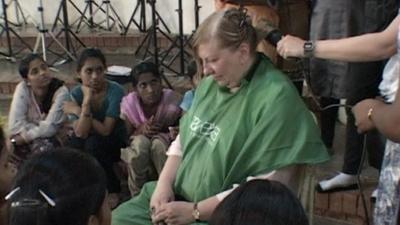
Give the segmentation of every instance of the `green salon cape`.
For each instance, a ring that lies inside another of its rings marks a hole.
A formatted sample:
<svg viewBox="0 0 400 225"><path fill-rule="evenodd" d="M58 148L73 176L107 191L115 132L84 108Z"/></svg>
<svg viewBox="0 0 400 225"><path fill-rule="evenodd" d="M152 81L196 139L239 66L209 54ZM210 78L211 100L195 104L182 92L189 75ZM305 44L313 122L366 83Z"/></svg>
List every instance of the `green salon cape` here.
<svg viewBox="0 0 400 225"><path fill-rule="evenodd" d="M234 93L223 87L218 86L212 77L205 78L196 89L194 101L190 109L180 121L180 136L183 153L182 161L177 173L174 189L176 194L191 202L197 202L231 188L233 184L245 182L246 177L267 173L286 166L297 164L311 164L320 163L328 160L329 156L320 138L320 134L311 114L286 76L274 67L266 57L260 54L255 64L241 84L240 89ZM148 212L151 195L155 187L155 182L146 184L140 195L119 206L113 213L112 225L150 225L151 221Z"/></svg>

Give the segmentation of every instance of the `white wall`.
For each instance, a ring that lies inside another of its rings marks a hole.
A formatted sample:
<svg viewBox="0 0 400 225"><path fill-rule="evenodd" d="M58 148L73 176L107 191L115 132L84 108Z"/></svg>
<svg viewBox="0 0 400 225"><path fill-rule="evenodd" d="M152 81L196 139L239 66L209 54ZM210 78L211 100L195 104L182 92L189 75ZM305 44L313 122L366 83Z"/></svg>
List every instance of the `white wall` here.
<svg viewBox="0 0 400 225"><path fill-rule="evenodd" d="M60 5L62 1L58 0L18 0L24 11L25 15L29 17L28 23L32 23L34 21L39 22L40 20L39 14L37 8L40 1L43 1L44 13L44 19L46 24L51 24L53 23ZM169 27L174 33L178 33L178 15L175 9L177 9L179 0L156 0L156 6L157 10ZM137 3L137 0L111 0L111 4L115 9L125 25L127 24ZM182 0L183 10L184 32L189 33L195 28L194 9L194 0ZM214 10L212 0L199 0L199 4L202 8L200 10L200 22ZM68 3L68 12L70 24L79 17L79 13L74 9L70 3ZM10 20L15 21L16 12L14 6L13 0L6 0L6 2L10 2L7 12ZM75 3L82 12L85 7L85 0L70 0ZM146 10L147 24L150 25L151 19L151 14L150 5L146 3ZM102 21L106 16L102 13L97 13L95 17L94 16L95 21ZM102 0L94 0L101 5ZM133 29L138 29L132 24L130 28ZM139 17L139 13L137 13L137 18Z"/></svg>

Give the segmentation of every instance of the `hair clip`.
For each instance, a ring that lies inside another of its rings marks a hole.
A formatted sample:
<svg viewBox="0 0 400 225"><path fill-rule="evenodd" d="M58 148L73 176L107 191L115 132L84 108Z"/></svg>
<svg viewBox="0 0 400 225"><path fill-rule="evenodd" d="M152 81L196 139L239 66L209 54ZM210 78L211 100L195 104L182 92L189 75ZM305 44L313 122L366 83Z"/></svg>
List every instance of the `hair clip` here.
<svg viewBox="0 0 400 225"><path fill-rule="evenodd" d="M247 8L241 7L240 9L239 7L239 12L241 13L240 17L241 15L239 26L240 28L244 28L243 27L247 22L247 10L248 12Z"/></svg>
<svg viewBox="0 0 400 225"><path fill-rule="evenodd" d="M22 188L18 187L14 189L10 192L10 193L6 195L4 199L7 201L17 192Z"/></svg>
<svg viewBox="0 0 400 225"><path fill-rule="evenodd" d="M46 194L40 189L39 188L39 193L44 197L48 204L52 206L53 207L57 206L56 205L55 201L53 200Z"/></svg>
<svg viewBox="0 0 400 225"><path fill-rule="evenodd" d="M12 201L11 206L12 208L19 207L28 207L39 206L43 204L38 200L36 199L22 199L24 200L13 202Z"/></svg>

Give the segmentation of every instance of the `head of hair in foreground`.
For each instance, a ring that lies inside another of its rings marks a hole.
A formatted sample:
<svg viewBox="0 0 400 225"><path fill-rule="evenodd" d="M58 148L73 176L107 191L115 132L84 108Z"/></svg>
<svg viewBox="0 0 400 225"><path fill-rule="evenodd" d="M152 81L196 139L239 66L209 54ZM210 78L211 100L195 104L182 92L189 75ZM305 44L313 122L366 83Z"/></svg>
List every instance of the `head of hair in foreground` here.
<svg viewBox="0 0 400 225"><path fill-rule="evenodd" d="M68 148L60 148L53 151L47 151L39 154L24 163L22 167L18 172L13 184L12 190L14 191L9 200L10 225L101 225L110 225L110 208L105 200L107 195L105 174L102 168L95 159L88 155Z"/></svg>
<svg viewBox="0 0 400 225"><path fill-rule="evenodd" d="M236 189L220 203L214 212L209 222L210 225L244 225L248 224L257 225L308 225L308 221L303 208L300 202L286 186L276 181L264 180L253 180L243 184Z"/></svg>
<svg viewBox="0 0 400 225"><path fill-rule="evenodd" d="M246 44L248 47L248 51L251 56L255 55L257 45L261 37L260 34L260 30L252 26L250 17L246 13L246 11L237 9L230 9L226 10L215 12L205 19L197 30L192 41L194 56L197 66L197 73L196 75L201 77L203 72L203 63L199 55L199 47L204 44L208 44L215 41L219 49L228 49L232 51L236 51L240 48L242 44Z"/></svg>

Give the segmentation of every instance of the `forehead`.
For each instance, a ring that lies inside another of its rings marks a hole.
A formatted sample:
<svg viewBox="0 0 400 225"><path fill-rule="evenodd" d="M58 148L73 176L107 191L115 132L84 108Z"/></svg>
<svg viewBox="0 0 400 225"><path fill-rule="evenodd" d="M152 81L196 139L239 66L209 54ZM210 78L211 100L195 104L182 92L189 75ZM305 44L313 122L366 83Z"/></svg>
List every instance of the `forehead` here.
<svg viewBox="0 0 400 225"><path fill-rule="evenodd" d="M155 79L159 80L157 79L160 79L153 74L154 73L148 72L144 72L146 73L142 73L137 77L138 81L138 84L142 83L146 83L151 81Z"/></svg>
<svg viewBox="0 0 400 225"><path fill-rule="evenodd" d="M206 59L218 56L225 54L231 54L235 51L233 51L229 48L222 48L217 40L214 39L210 41L205 43L200 44L197 51L198 55L201 59Z"/></svg>
<svg viewBox="0 0 400 225"><path fill-rule="evenodd" d="M35 68L40 66L46 63L41 59L40 58L36 58L30 62L29 65L29 69Z"/></svg>
<svg viewBox="0 0 400 225"><path fill-rule="evenodd" d="M101 67L99 66L103 67L104 66L102 62L99 58L98 58L91 57L86 59L83 65L84 68L90 68Z"/></svg>

